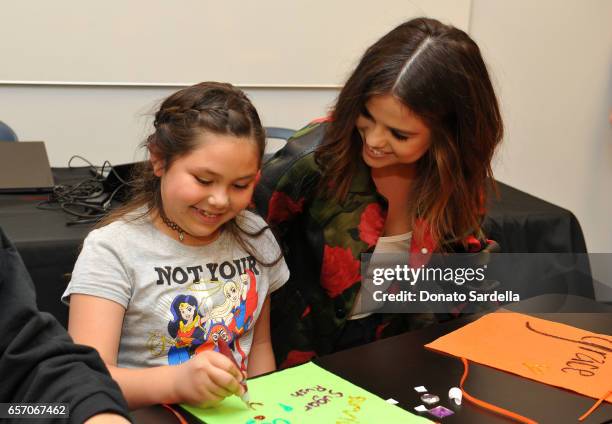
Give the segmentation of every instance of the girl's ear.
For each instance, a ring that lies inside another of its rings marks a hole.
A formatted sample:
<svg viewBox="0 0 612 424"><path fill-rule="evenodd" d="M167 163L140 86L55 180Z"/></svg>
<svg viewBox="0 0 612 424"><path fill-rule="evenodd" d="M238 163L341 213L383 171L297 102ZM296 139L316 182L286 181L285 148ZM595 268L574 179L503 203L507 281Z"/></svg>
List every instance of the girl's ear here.
<svg viewBox="0 0 612 424"><path fill-rule="evenodd" d="M148 148L153 171L155 176L160 177L164 174L165 168L165 160L163 160L161 156L156 149L150 147Z"/></svg>
<svg viewBox="0 0 612 424"><path fill-rule="evenodd" d="M255 184L256 186L259 182L261 177L261 170L259 170L256 175L255 178Z"/></svg>

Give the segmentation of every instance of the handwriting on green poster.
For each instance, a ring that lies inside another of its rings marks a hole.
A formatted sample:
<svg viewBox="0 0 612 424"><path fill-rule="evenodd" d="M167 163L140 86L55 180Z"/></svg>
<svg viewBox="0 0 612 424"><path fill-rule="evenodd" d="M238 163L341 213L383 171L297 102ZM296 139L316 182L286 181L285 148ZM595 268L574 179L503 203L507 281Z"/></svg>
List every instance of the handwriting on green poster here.
<svg viewBox="0 0 612 424"><path fill-rule="evenodd" d="M388 403L379 397L335 375L312 363L306 364L281 371L248 381L251 403L249 408L236 396L229 397L215 407L204 409L183 405L181 406L201 420L210 424L269 424L326 423L351 424L381 422L426 423L430 421Z"/></svg>

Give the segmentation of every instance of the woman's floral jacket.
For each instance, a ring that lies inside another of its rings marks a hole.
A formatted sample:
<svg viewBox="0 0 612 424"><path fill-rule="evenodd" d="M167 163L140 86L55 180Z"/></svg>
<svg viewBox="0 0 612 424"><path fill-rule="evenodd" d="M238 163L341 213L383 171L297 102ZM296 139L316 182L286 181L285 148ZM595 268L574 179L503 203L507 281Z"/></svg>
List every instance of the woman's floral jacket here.
<svg viewBox="0 0 612 424"><path fill-rule="evenodd" d="M327 123L313 123L294 134L285 147L266 163L255 193L255 206L275 232L283 249L291 274L289 281L272 296L271 324L272 338L277 364L284 367L308 361L311 357L334 352L334 343L344 326L361 284L360 254L372 252L383 229L385 220L386 201L376 190L367 165L361 161L346 198L341 202L331 200L318 190L321 173L314 159L314 151L322 141ZM376 332L379 338L422 327L441 319L432 313L415 314L388 314ZM425 236L419 240L413 237L410 250L410 264L415 267L427 263L434 247L431 238ZM470 252L479 251L487 244L472 237L468 242Z"/></svg>

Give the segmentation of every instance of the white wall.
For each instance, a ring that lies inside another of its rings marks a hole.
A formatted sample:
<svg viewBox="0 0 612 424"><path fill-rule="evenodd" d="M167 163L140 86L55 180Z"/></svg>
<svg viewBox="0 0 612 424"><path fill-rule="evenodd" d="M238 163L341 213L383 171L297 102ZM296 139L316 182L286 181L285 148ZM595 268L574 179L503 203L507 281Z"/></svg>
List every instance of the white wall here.
<svg viewBox="0 0 612 424"><path fill-rule="evenodd" d="M499 179L551 202L569 209L577 215L586 235L588 249L592 252L612 252L612 199L610 188L612 181L612 129L608 120L612 98L612 2L608 0L523 0L501 1L475 0L472 6L471 33L479 44L496 80L506 125L505 143L495 170Z"/></svg>
<svg viewBox="0 0 612 424"><path fill-rule="evenodd" d="M5 2L2 6L2 24L0 28L0 56L4 60L0 69L0 80L55 81L81 81L153 83L186 83L204 80L224 80L243 85L338 85L342 83L344 74L367 45L371 44L389 29L411 17L426 14L446 20L461 28L469 26L470 0L384 0L384 6L368 0L307 0L297 1L275 0L239 1L187 0L176 2L164 0L108 0L97 2L77 0L21 0ZM345 16L351 19L337 19Z"/></svg>
<svg viewBox="0 0 612 424"><path fill-rule="evenodd" d="M506 127L506 137L495 168L498 178L511 185L569 209L576 214L584 230L590 252L612 252L612 197L608 188L612 180L612 130L607 119L612 101L612 0L472 0L470 31L481 47L494 78L502 104ZM135 145L145 137L148 120L143 116L154 109L154 103L176 89L162 88L32 86L0 86L0 118L11 125L22 139L46 141L53 166L65 166L71 154L81 154L98 164L107 159L114 163L130 162L143 156L135 154ZM247 89L248 93L260 111L265 125L297 128L312 118L324 114L338 92L332 89Z"/></svg>
<svg viewBox="0 0 612 424"><path fill-rule="evenodd" d="M0 119L10 125L22 140L45 140L52 167L66 166L71 156L80 155L100 166L105 159L113 164L132 162L143 158L144 153L137 149L138 145L151 131L152 115L160 101L179 88L107 87L33 86L20 86L0 85ZM337 95L337 89L260 89L245 90L258 109L264 125L297 129L315 117L323 116ZM84 162L75 162L74 165L84 165Z"/></svg>
<svg viewBox="0 0 612 424"><path fill-rule="evenodd" d="M612 0L509 0L505 1L473 0L470 32L480 46L496 81L506 126L506 136L495 169L498 179L572 211L579 220L585 235L589 252L612 252L612 127L608 117L612 110ZM592 263L594 276L610 283L611 263L600 258ZM602 299L612 300L612 287L598 287Z"/></svg>

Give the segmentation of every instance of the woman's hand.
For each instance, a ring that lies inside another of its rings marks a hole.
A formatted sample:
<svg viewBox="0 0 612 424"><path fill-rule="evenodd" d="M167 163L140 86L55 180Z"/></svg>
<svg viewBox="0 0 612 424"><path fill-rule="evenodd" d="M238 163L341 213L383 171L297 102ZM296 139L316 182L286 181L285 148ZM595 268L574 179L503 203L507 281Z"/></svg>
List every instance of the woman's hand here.
<svg viewBox="0 0 612 424"><path fill-rule="evenodd" d="M211 406L218 403L226 397L233 394L242 395L243 389L240 384L244 377L231 360L218 352L207 350L194 356L186 362L174 367L174 389L179 402L205 407Z"/></svg>

